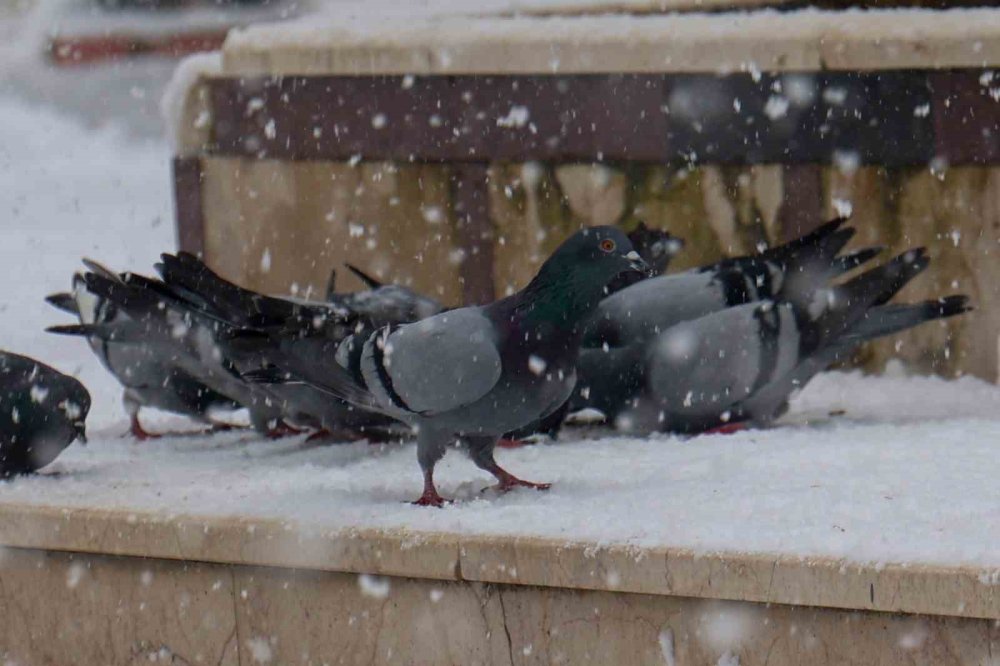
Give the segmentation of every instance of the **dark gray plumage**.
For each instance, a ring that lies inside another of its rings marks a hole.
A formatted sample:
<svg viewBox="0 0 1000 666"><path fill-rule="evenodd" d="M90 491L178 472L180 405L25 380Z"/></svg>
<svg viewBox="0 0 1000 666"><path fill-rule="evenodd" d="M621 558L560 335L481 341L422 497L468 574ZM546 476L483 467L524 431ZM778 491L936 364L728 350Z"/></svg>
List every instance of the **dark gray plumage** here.
<svg viewBox="0 0 1000 666"><path fill-rule="evenodd" d="M629 232L628 236L634 248L648 265L653 276L664 274L670 262L683 248L685 244L684 240L671 234L665 230L649 226L642 220L636 228Z"/></svg>
<svg viewBox="0 0 1000 666"><path fill-rule="evenodd" d="M346 337L361 329L367 330L384 325L407 323L439 312L443 307L437 302L397 285L382 285L352 266L348 266L365 281L371 289L361 292L341 294L330 292L326 303L288 298L269 297L232 284L212 271L199 259L186 253L176 255L164 254L157 267L167 288L180 297L189 308L221 323L219 332L214 338L222 356L240 373L248 373L261 368L266 359L267 346L259 344L270 334L302 340L303 347L310 346L318 353L330 346L334 348ZM329 433L375 435L392 434L396 422L384 416L359 409L324 392L306 385L271 385L264 388L294 423L316 428ZM234 334L238 330L244 331L244 335Z"/></svg>
<svg viewBox="0 0 1000 666"><path fill-rule="evenodd" d="M92 270L81 276L82 284L77 291L84 305L79 308L82 318L89 319L87 300L92 298L103 305L99 316L78 325L50 327L49 332L86 336L101 358L107 353L112 360L111 370L117 377L120 373L128 382L131 367L144 373L134 385L126 384L126 403L151 399L161 400L176 411L192 414L186 401L178 398L188 392L172 390L166 393L143 391L154 385L157 375L161 381L168 377L181 378L174 388L190 383L195 387L206 387L225 402L247 408L254 428L261 432L275 435L283 433L282 410L262 388L247 384L219 351L214 339L219 323L187 307L184 302L158 282L130 273L118 275L93 262L86 262ZM195 396L204 395L199 388L194 388Z"/></svg>
<svg viewBox="0 0 1000 666"><path fill-rule="evenodd" d="M156 347L146 345L143 341L118 341L107 335L89 334L86 338L93 351L105 367L123 386L123 405L130 418L130 433L139 440L157 436L146 431L138 418L141 407L151 407L184 415L207 423L211 423L211 412L217 410L238 409L240 404L207 386L182 369L167 356L158 356ZM98 325L112 330L116 327L129 328L129 316L112 302L89 290L83 275L75 275L73 282L73 293L54 294L45 299L52 305L77 316L81 325ZM94 269L106 273L111 272L89 261Z"/></svg>
<svg viewBox="0 0 1000 666"><path fill-rule="evenodd" d="M85 440L85 422L91 403L89 393L80 382L30 358L6 352L0 352L0 477L5 478L19 474L31 473L49 464L69 445L77 439Z"/></svg>
<svg viewBox="0 0 1000 666"><path fill-rule="evenodd" d="M501 468L492 455L499 436L551 412L564 404L575 382L575 364L584 321L592 313L609 282L622 273L647 270L625 234L613 227L596 227L575 233L554 252L525 290L489 305L448 311L413 324L384 328L369 336L352 336L341 345L336 358L319 357L299 340L285 338L274 341L282 354L271 356L277 368L252 376L255 381L305 383L320 387L357 406L393 416L417 428L418 458L424 473L425 488L419 504L440 505L443 501L433 483L433 469L450 442L457 439L466 446L475 464L495 475L504 490L517 486L543 488L548 486L522 481Z"/></svg>

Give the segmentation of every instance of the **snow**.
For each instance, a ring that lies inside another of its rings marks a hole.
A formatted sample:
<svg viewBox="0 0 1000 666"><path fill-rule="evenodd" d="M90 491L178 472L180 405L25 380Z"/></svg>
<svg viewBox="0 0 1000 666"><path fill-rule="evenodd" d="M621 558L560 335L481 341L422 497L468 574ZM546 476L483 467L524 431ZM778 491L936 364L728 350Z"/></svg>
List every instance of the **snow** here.
<svg viewBox="0 0 1000 666"><path fill-rule="evenodd" d="M358 582L361 593L365 596L377 599L384 599L388 598L391 588L391 582L388 578L364 574L358 575Z"/></svg>
<svg viewBox="0 0 1000 666"><path fill-rule="evenodd" d="M331 3L318 11L280 23L264 23L231 30L223 48L227 52L263 52L284 48L326 51L330 49L415 48L434 46L430 53L445 70L455 64L450 48L472 44L503 44L509 46L528 43L594 45L613 43L642 44L690 44L692 39L707 43L743 42L749 37L773 40L777 23L784 40L817 44L823 40L924 41L931 39L969 39L973 35L992 34L996 23L993 9L959 8L940 10L913 8L826 10L807 8L782 11L777 8L717 12L657 13L614 12L613 2L589 12L537 11L511 0L479 0L476 4L459 0L430 0L408 3L366 0ZM560 69L557 51L550 63L552 71ZM757 77L758 66L750 62L743 66Z"/></svg>
<svg viewBox="0 0 1000 666"><path fill-rule="evenodd" d="M6 216L0 254L6 278L0 285L0 348L30 354L82 379L94 395L89 446L73 445L43 474L0 484L0 503L98 508L211 517L269 518L324 531L362 527L485 535L524 535L600 543L689 548L699 552L761 552L842 558L855 562L969 564L1000 570L1000 485L995 483L1000 471L1000 390L970 377L956 380L909 376L897 366L884 377L866 377L856 372L822 374L794 401L790 414L774 429L687 438L671 436L625 437L595 426L570 428L560 442L499 451L499 461L517 475L555 483L548 493L522 489L501 497L479 491L493 480L454 451L438 467L439 488L460 501L439 511L406 504L420 494L421 480L413 444L371 446L365 442L324 446L306 443L302 437L267 442L245 430L207 436L193 433L142 443L120 437L127 423L118 402L120 389L98 364L83 341L43 334L42 327L68 320L41 300L49 292L66 288L82 254L120 268L148 272L159 251L174 249L170 204L169 152L164 143L129 140L113 129L89 130L48 110L0 96L0 208ZM161 415L148 421L154 430L194 426L179 417ZM710 632L723 652L727 635ZM70 572L68 584L83 574Z"/></svg>
<svg viewBox="0 0 1000 666"><path fill-rule="evenodd" d="M85 131L80 125L43 107L32 106L0 96L0 209L3 215L4 242L0 244L0 260L5 277L0 289L0 349L32 355L63 371L78 376L97 398L90 420L93 424L121 418L117 385L82 342L43 333L45 326L69 322L67 316L42 301L47 294L70 289L72 273L82 267L79 259L85 255L123 270L130 268L147 270L161 252L174 249L173 215L171 205L170 153L162 142L128 140L124 134L112 128Z"/></svg>
<svg viewBox="0 0 1000 666"><path fill-rule="evenodd" d="M184 120L185 105L191 88L201 79L220 74L222 67L221 53L210 52L191 55L180 61L163 92L160 103L160 111L166 125L170 146L175 153L182 150L181 139L183 132L181 125ZM192 120L199 129L209 123L207 118L199 117Z"/></svg>

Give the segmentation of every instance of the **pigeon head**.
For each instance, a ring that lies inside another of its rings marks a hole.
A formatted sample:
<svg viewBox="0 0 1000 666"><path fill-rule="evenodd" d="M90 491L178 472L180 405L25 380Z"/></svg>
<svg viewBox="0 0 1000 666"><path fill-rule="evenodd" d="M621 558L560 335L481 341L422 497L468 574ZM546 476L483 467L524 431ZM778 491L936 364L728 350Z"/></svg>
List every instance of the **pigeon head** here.
<svg viewBox="0 0 1000 666"><path fill-rule="evenodd" d="M547 313L565 320L586 316L607 293L606 286L619 276L630 273L645 274L649 269L634 248L628 237L618 228L607 226L584 228L563 242L542 266L537 275L523 292L524 301L537 303L539 314Z"/></svg>
<svg viewBox="0 0 1000 666"><path fill-rule="evenodd" d="M641 222L628 236L637 252L651 266L653 276L662 274L666 269L671 259L683 249L684 245L683 239L674 236L665 230L647 226L645 222Z"/></svg>

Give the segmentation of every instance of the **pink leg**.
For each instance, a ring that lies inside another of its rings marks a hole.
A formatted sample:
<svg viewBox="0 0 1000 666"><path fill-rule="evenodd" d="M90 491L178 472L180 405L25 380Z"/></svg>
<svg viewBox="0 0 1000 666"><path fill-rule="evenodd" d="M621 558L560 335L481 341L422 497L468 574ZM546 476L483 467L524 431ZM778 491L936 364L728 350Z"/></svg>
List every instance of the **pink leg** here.
<svg viewBox="0 0 1000 666"><path fill-rule="evenodd" d="M156 439L161 437L161 435L147 432L142 426L136 413L131 416L129 433L138 441L146 441L152 439Z"/></svg>
<svg viewBox="0 0 1000 666"><path fill-rule="evenodd" d="M424 488L422 496L411 503L418 506L431 506L439 508L443 507L447 503L451 503L451 500L441 497L437 491L433 481L433 471L429 470L424 472Z"/></svg>
<svg viewBox="0 0 1000 666"><path fill-rule="evenodd" d="M512 439L502 438L497 442L497 446L503 448L507 449L511 449L520 448L526 445L526 441L518 439Z"/></svg>
<svg viewBox="0 0 1000 666"><path fill-rule="evenodd" d="M532 488L538 490L547 490L551 487L552 483L538 483L526 481L516 477L494 463L488 470L497 478L499 482L493 489L501 493L505 493L515 488L520 487Z"/></svg>

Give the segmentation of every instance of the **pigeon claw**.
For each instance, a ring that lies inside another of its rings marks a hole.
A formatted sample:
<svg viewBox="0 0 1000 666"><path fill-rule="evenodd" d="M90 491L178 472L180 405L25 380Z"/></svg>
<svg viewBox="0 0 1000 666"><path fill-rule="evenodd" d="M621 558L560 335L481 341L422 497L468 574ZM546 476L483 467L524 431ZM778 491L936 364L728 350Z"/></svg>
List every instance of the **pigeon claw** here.
<svg viewBox="0 0 1000 666"><path fill-rule="evenodd" d="M492 490L498 493L506 493L520 487L529 488L541 491L547 490L551 488L552 483L536 483L520 479L506 472L503 472L497 475L499 483L486 490Z"/></svg>
<svg viewBox="0 0 1000 666"><path fill-rule="evenodd" d="M274 427L269 429L265 436L269 439L280 439L286 437L302 434L303 431L288 424L280 420Z"/></svg>
<svg viewBox="0 0 1000 666"><path fill-rule="evenodd" d="M425 491L421 496L421 497L410 503L416 506L429 506L438 508L442 508L446 504L452 503L452 500L441 497L436 491L431 492Z"/></svg>

